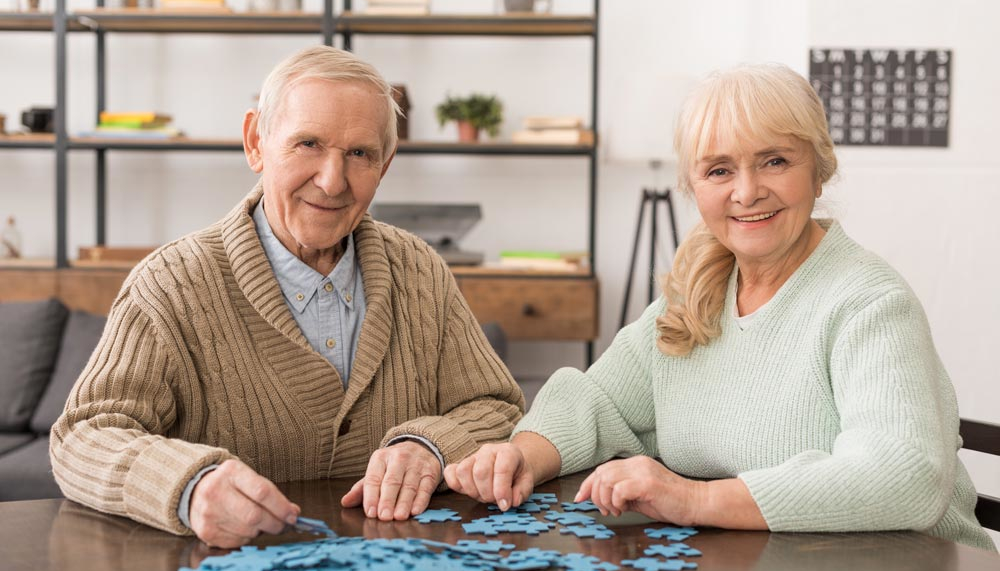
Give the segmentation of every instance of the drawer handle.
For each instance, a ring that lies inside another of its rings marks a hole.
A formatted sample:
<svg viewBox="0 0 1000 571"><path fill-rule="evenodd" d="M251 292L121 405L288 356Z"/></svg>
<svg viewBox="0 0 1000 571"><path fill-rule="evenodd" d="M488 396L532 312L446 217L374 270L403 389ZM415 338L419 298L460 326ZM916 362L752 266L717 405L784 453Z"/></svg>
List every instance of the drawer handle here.
<svg viewBox="0 0 1000 571"><path fill-rule="evenodd" d="M534 306L529 303L527 303L522 306L522 315L527 316L534 316L538 314L538 313Z"/></svg>

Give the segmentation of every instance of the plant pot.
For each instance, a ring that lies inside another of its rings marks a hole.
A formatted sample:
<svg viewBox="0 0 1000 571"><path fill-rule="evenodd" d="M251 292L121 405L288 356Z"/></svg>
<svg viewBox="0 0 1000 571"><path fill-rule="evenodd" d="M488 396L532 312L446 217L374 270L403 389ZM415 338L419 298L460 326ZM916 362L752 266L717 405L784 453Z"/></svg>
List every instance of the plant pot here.
<svg viewBox="0 0 1000 571"><path fill-rule="evenodd" d="M459 141L465 143L478 142L479 138L479 130L468 121L457 121Z"/></svg>

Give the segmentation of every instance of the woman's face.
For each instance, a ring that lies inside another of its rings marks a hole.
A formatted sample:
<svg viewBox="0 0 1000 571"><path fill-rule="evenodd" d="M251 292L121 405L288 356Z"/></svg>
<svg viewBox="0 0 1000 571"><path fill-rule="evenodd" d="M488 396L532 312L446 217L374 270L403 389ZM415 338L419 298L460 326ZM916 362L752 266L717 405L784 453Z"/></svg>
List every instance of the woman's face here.
<svg viewBox="0 0 1000 571"><path fill-rule="evenodd" d="M751 265L788 264L790 257L809 254L806 247L814 204L822 189L816 179L814 154L809 144L790 135L766 141L751 142L732 140L716 137L703 156L696 157L690 179L698 208L709 229L721 243L734 253L742 269Z"/></svg>

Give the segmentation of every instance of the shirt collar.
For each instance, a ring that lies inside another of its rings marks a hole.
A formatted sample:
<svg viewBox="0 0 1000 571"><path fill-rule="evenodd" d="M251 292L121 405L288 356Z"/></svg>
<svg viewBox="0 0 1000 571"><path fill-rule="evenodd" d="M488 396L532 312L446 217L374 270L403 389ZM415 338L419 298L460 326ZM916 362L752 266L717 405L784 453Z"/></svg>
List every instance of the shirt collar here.
<svg viewBox="0 0 1000 571"><path fill-rule="evenodd" d="M264 201L262 198L254 209L252 216L260 242L274 272L277 281L288 304L297 312L302 313L310 301L327 282L331 283L335 291L348 310L354 310L357 284L357 267L353 234L349 234L344 254L328 276L324 276L309 266L288 250L275 235L264 213Z"/></svg>

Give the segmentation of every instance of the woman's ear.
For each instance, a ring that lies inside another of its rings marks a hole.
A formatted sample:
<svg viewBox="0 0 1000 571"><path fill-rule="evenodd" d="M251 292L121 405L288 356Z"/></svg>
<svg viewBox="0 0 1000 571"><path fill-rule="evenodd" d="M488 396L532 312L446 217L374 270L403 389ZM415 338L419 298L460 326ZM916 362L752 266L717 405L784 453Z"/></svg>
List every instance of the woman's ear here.
<svg viewBox="0 0 1000 571"><path fill-rule="evenodd" d="M243 122L243 143L245 155L249 166L255 173L259 174L263 168L263 160L260 137L258 131L258 112L254 109L249 109L245 114Z"/></svg>

